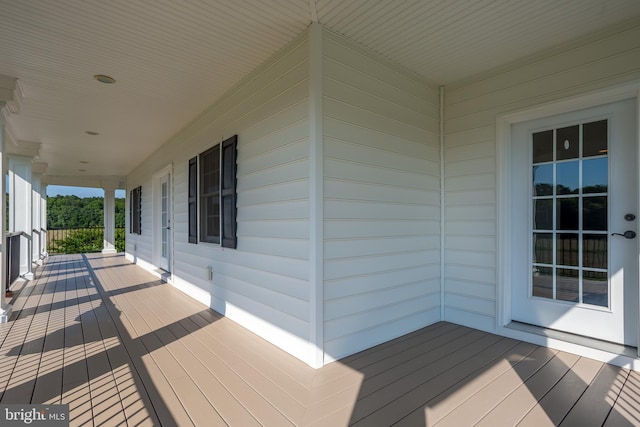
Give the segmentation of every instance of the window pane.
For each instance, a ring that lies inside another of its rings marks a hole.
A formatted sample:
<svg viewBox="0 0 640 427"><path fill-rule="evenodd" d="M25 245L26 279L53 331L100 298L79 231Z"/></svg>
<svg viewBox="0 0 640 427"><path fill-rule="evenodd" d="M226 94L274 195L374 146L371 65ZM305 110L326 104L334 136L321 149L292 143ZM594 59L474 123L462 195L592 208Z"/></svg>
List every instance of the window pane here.
<svg viewBox="0 0 640 427"><path fill-rule="evenodd" d="M211 196L209 197L204 197L201 204L202 208L201 217L201 240L203 241L217 243L219 236L219 202L217 196Z"/></svg>
<svg viewBox="0 0 640 427"><path fill-rule="evenodd" d="M549 130L543 132L533 133L533 162L536 163L544 162L553 161L553 130Z"/></svg>
<svg viewBox="0 0 640 427"><path fill-rule="evenodd" d="M608 149L608 128L607 119L595 122L583 124L583 156L585 157L602 155L607 153Z"/></svg>
<svg viewBox="0 0 640 427"><path fill-rule="evenodd" d="M201 154L200 158L201 162L201 193L210 193L219 190L219 164L220 160L219 155L220 152L219 145Z"/></svg>
<svg viewBox="0 0 640 427"><path fill-rule="evenodd" d="M583 229L586 230L608 231L607 196L597 196L595 197L584 197L583 202L584 206L583 211Z"/></svg>
<svg viewBox="0 0 640 427"><path fill-rule="evenodd" d="M211 202L210 209L210 217L213 222L211 227L209 229L209 235L213 236L217 239L220 235L220 206L218 197L209 198Z"/></svg>
<svg viewBox="0 0 640 427"><path fill-rule="evenodd" d="M583 161L583 193L606 193L608 190L608 158L602 158L592 159Z"/></svg>
<svg viewBox="0 0 640 427"><path fill-rule="evenodd" d="M579 125L557 129L556 137L557 139L556 146L557 160L572 159L579 157Z"/></svg>
<svg viewBox="0 0 640 427"><path fill-rule="evenodd" d="M579 161L574 161L570 162L556 163L556 192L558 195L569 194L578 194L579 190Z"/></svg>
<svg viewBox="0 0 640 427"><path fill-rule="evenodd" d="M553 230L553 199L533 199L534 211L534 217L533 230Z"/></svg>
<svg viewBox="0 0 640 427"><path fill-rule="evenodd" d="M533 181L534 187L533 191L535 196L544 196L553 195L553 164L546 164L546 165L533 166Z"/></svg>
<svg viewBox="0 0 640 427"><path fill-rule="evenodd" d="M549 264L553 264L553 234L549 233L533 233L533 258L534 256L533 262L536 263Z"/></svg>
<svg viewBox="0 0 640 427"><path fill-rule="evenodd" d="M545 267L533 266L533 279L532 294L533 296L546 298L553 299L553 268Z"/></svg>
<svg viewBox="0 0 640 427"><path fill-rule="evenodd" d="M579 301L579 270L563 269L557 269L556 284L556 299L578 303Z"/></svg>
<svg viewBox="0 0 640 427"><path fill-rule="evenodd" d="M583 303L605 307L608 307L608 281L606 272L598 272L585 270L587 271L583 271Z"/></svg>
<svg viewBox="0 0 640 427"><path fill-rule="evenodd" d="M206 242L219 243L219 220L220 214L219 210L220 154L220 146L218 145L210 149L200 155L200 178L201 182L200 189L201 210L200 214L200 239Z"/></svg>
<svg viewBox="0 0 640 427"><path fill-rule="evenodd" d="M594 268L607 269L608 263L608 235L583 234L583 267L589 267Z"/></svg>
<svg viewBox="0 0 640 427"><path fill-rule="evenodd" d="M208 238L207 221L207 197L202 197L200 201L201 210L200 215L200 240L205 242L209 240Z"/></svg>
<svg viewBox="0 0 640 427"><path fill-rule="evenodd" d="M578 243L579 239L579 235L577 234L562 233L557 235L556 244L557 244L556 253L556 265L573 266L579 266L579 247Z"/></svg>
<svg viewBox="0 0 640 427"><path fill-rule="evenodd" d="M578 230L579 224L579 211L578 207L579 203L579 198L575 197L570 198L557 199L557 206L556 217L557 223L556 225L558 230Z"/></svg>

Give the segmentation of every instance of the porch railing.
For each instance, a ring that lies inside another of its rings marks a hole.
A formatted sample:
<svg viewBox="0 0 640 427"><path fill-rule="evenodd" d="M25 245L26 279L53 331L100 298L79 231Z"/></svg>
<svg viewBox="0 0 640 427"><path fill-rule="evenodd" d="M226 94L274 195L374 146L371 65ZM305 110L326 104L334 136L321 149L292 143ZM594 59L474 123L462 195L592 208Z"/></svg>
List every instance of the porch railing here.
<svg viewBox="0 0 640 427"><path fill-rule="evenodd" d="M16 232L6 234L6 255L7 259L6 280L6 290L9 290L9 286L20 276L20 252L21 232Z"/></svg>
<svg viewBox="0 0 640 427"><path fill-rule="evenodd" d="M64 229L47 229L47 252L50 254L64 254L81 253L100 252L104 247L104 227L90 227L86 228ZM116 227L114 232L115 236L115 247L118 252L124 251L125 245L125 227Z"/></svg>

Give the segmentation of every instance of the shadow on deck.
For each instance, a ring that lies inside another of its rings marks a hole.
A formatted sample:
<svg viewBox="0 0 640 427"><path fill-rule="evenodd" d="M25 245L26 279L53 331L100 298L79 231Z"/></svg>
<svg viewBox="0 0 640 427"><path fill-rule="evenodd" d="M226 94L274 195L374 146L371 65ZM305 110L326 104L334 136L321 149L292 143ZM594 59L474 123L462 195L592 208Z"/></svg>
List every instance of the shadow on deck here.
<svg viewBox="0 0 640 427"><path fill-rule="evenodd" d="M186 425L275 426L298 425L334 426L349 425L377 426L468 425L640 425L640 374L592 360L448 323L441 322L315 370L130 263L120 255L91 254L50 257L37 274L37 279L26 283L14 299L14 312L9 323L0 325L0 403L69 403L73 425Z"/></svg>

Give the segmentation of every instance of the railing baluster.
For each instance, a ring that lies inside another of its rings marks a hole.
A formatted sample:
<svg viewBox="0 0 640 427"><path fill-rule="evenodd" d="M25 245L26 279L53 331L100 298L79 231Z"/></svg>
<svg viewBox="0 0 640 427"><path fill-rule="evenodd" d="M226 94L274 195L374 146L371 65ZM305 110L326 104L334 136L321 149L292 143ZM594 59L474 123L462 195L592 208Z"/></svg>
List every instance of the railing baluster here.
<svg viewBox="0 0 640 427"><path fill-rule="evenodd" d="M50 254L66 254L79 253L100 252L103 248L104 244L103 240L104 232L104 227L85 227L87 228L64 229L49 229L47 232L47 252ZM115 227L115 245L118 252L124 251L125 238L124 227Z"/></svg>

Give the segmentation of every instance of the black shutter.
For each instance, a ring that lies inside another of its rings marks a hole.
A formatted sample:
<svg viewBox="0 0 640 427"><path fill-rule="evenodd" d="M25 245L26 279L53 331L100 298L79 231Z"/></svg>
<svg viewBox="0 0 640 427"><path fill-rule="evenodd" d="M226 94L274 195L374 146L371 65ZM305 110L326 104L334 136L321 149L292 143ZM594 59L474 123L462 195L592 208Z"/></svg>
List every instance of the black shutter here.
<svg viewBox="0 0 640 427"><path fill-rule="evenodd" d="M133 215L134 207L134 189L130 190L130 194L129 199L130 203L129 216L130 234L133 234L134 230L133 220L134 214Z"/></svg>
<svg viewBox="0 0 640 427"><path fill-rule="evenodd" d="M130 234L141 234L141 186L135 188L130 191Z"/></svg>
<svg viewBox="0 0 640 427"><path fill-rule="evenodd" d="M197 156L189 160L188 173L188 243L197 243L197 234L198 230L197 221L197 201L198 197L197 188L197 180L198 176L197 171Z"/></svg>
<svg viewBox="0 0 640 427"><path fill-rule="evenodd" d="M221 166L221 220L222 224L221 237L221 243L222 247L233 248L237 248L237 241L236 232L237 228L236 219L237 214L236 199L236 185L237 181L236 174L237 150L237 135L236 135L222 142L221 147L221 155L222 159Z"/></svg>
<svg viewBox="0 0 640 427"><path fill-rule="evenodd" d="M138 188L137 210L137 234L141 235L142 234L141 225L142 224L141 217L141 205L142 207L141 196L142 188L140 185Z"/></svg>

